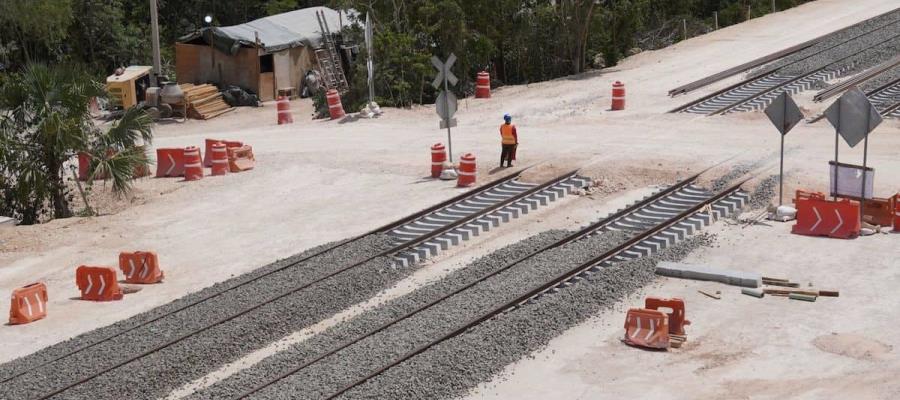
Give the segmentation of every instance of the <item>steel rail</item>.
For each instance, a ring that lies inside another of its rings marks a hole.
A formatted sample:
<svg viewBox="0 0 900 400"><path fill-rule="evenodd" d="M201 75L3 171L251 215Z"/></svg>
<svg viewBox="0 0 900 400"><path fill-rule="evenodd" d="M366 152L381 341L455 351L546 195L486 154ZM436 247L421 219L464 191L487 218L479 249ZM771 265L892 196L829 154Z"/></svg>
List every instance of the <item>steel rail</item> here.
<svg viewBox="0 0 900 400"><path fill-rule="evenodd" d="M469 198L473 197L518 178L522 173L531 167L527 167L489 182L474 189L390 223L321 250L278 268L260 275L219 292L202 297L166 313L105 337L99 340L77 348L32 367L26 369L1 380L0 384L6 383L33 371L74 355L125 334L210 300L231 291L255 282L263 278L299 265L311 259L340 248L368 236L387 232L406 224L432 212Z"/></svg>
<svg viewBox="0 0 900 400"><path fill-rule="evenodd" d="M558 286L600 263L610 259L634 245L656 234L701 211L707 206L738 191L745 180L686 210L674 217L632 238L599 256L568 271L532 289L528 292L464 324L457 329L415 349L346 386L334 393L327 396L325 400L333 399L383 373L395 366L429 349L434 346L459 335L478 325L507 311L515 308L540 295L550 289Z"/></svg>
<svg viewBox="0 0 900 400"><path fill-rule="evenodd" d="M825 100L845 91L851 87L867 81L875 77L900 64L900 55L872 67L850 79L830 86L822 90L813 96L813 102L819 102Z"/></svg>
<svg viewBox="0 0 900 400"><path fill-rule="evenodd" d="M900 78L889 82L879 87L869 91L865 93L867 98L877 94L894 86L895 85L900 84ZM808 120L807 123L810 124L818 122L826 116L824 112L823 112ZM894 110L888 111L892 107L890 107L883 112L882 111L882 116L885 116ZM900 103L897 104L900 105Z"/></svg>
<svg viewBox="0 0 900 400"><path fill-rule="evenodd" d="M388 328L436 305L474 286L544 252L578 240L597 232L615 221L682 189L697 180L700 174L696 174L683 180L632 205L616 212L554 243L547 245L528 255L519 258L494 271L487 273L467 284L445 295L356 337L343 342L334 348L280 374L276 377L258 385L234 397L234 400L244 399L295 374L300 371L365 339L381 332Z"/></svg>
<svg viewBox="0 0 900 400"><path fill-rule="evenodd" d="M818 72L822 71L826 68L840 61L856 56L869 50L893 40L897 39L900 35L895 35L866 48L832 61L825 65L813 71L797 76L770 88L764 90L741 100L720 108L707 115L720 115L729 111L732 109L752 101L770 93L808 77Z"/></svg>
<svg viewBox="0 0 900 400"><path fill-rule="evenodd" d="M117 363L98 372L37 398L39 400L44 400L57 395L74 387L79 386L111 371L169 347L210 329L240 317L271 303L292 295L304 289L365 264L380 257L392 255L414 247L492 212L528 197L535 193L557 184L576 175L578 170L573 170L505 200L420 237L345 267L341 268L318 279L270 297L261 302L219 319L212 323L184 334Z"/></svg>
<svg viewBox="0 0 900 400"><path fill-rule="evenodd" d="M827 37L848 30L854 26L849 26L844 28L831 32L825 34L801 43L756 59L718 73L678 87L669 91L668 93L670 97L689 92L755 67L768 63L805 49L817 44ZM892 10L870 18L871 19L878 18L896 11Z"/></svg>

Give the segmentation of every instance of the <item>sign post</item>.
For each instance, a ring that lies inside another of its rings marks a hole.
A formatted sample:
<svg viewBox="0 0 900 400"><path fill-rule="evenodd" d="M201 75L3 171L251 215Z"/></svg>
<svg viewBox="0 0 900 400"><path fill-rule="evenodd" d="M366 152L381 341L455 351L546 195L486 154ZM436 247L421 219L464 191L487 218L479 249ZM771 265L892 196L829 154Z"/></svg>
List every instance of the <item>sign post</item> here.
<svg viewBox="0 0 900 400"><path fill-rule="evenodd" d="M451 135L451 127L456 126L456 121L453 116L457 110L457 97L448 89L452 85L457 85L458 79L451 71L453 64L457 61L457 57L451 53L446 62L442 62L438 57L434 56L431 58L431 62L438 72L432 84L436 88L444 87L439 94L436 101L436 109L437 113L441 118L440 128L446 128L448 137L448 159L452 163L453 157Z"/></svg>
<svg viewBox="0 0 900 400"><path fill-rule="evenodd" d="M779 206L783 205L784 146L786 134L800 121L804 118L803 114L797 105L790 96L786 92L782 92L765 110L766 114L781 134L781 148L780 152L781 156L780 164L779 179L780 186L779 191Z"/></svg>
<svg viewBox="0 0 900 400"><path fill-rule="evenodd" d="M842 137L851 148L855 147L860 141L864 141L863 168L860 195L860 208L864 209L866 194L866 178L868 142L868 136L883 120L877 110L869 101L864 93L854 86L852 87L833 103L825 112L827 119L836 128L835 147L835 161L833 193L835 199L838 194L838 136ZM861 220L864 214L860 212Z"/></svg>
<svg viewBox="0 0 900 400"><path fill-rule="evenodd" d="M367 59L367 63L369 100L370 104L375 102L374 85L374 71L373 52L374 28L368 13L366 16L365 36Z"/></svg>

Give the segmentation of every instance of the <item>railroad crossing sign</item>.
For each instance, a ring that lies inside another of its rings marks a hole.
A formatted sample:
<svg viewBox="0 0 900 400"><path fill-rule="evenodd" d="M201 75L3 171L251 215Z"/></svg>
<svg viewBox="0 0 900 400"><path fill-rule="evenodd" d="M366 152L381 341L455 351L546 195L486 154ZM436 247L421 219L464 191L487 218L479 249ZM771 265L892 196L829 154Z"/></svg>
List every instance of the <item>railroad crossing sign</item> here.
<svg viewBox="0 0 900 400"><path fill-rule="evenodd" d="M452 73L451 69L457 60L456 54L450 54L446 63L442 62L436 55L431 58L431 62L438 71L438 73L432 83L434 87L440 89L442 85L446 91L447 87L447 84L455 86L459 79Z"/></svg>
<svg viewBox="0 0 900 400"><path fill-rule="evenodd" d="M865 94L857 88L853 87L845 93L828 108L825 112L826 117L839 134L851 148L856 146L859 142L868 137L869 133L877 127L883 120L877 110L869 101Z"/></svg>
<svg viewBox="0 0 900 400"><path fill-rule="evenodd" d="M803 115L801 111L788 93L782 92L765 110L766 114L781 134L781 152L779 182L779 206L783 205L783 186L784 142L784 137L797 123L803 119Z"/></svg>
<svg viewBox="0 0 900 400"><path fill-rule="evenodd" d="M804 117L801 111L790 95L783 91L765 110L766 114L782 135L785 135L803 119Z"/></svg>
<svg viewBox="0 0 900 400"><path fill-rule="evenodd" d="M457 109L457 99L453 92L449 90L449 86L458 84L458 78L452 73L451 68L457 60L456 54L450 54L446 62L442 62L438 57L434 56L430 60L438 72L432 84L435 88L442 89L436 100L436 112L441 117L440 128L447 129L448 141L448 156L449 160L453 160L452 151L451 128L456 126L457 122L453 117Z"/></svg>

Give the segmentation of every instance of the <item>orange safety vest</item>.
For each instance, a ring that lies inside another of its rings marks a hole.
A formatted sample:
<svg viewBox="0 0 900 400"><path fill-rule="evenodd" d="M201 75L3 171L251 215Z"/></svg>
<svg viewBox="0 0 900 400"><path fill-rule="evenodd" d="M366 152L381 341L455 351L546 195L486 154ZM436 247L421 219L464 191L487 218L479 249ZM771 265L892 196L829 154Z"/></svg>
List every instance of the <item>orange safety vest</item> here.
<svg viewBox="0 0 900 400"><path fill-rule="evenodd" d="M514 125L510 124L505 124L505 123L500 126L500 131L502 139L502 144L506 145L507 144L516 144L516 139L513 134Z"/></svg>

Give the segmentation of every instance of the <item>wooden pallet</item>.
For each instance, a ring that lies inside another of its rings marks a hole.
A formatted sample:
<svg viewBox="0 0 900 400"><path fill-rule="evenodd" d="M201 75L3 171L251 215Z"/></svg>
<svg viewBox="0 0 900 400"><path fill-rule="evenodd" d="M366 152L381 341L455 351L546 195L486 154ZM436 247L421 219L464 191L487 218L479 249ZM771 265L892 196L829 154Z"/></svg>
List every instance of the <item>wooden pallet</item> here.
<svg viewBox="0 0 900 400"><path fill-rule="evenodd" d="M224 100L221 93L215 85L207 84L198 85L188 84L181 84L180 86L185 95L185 100L188 104L187 111L189 118L207 120L232 111L234 108L228 105Z"/></svg>

